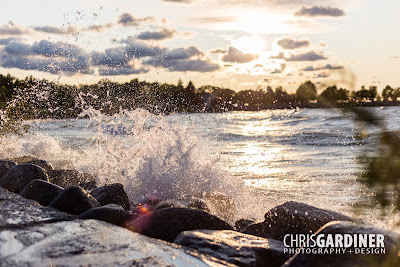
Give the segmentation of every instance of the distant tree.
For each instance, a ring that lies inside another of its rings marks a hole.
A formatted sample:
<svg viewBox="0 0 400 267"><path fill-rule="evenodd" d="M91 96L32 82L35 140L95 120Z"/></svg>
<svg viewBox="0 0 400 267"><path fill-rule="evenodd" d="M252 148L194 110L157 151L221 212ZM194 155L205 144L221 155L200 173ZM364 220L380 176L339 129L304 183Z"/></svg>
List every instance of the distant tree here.
<svg viewBox="0 0 400 267"><path fill-rule="evenodd" d="M360 101L366 100L369 99L370 95L370 91L369 90L364 87L366 86L362 86L360 90L356 91L354 95L355 100Z"/></svg>
<svg viewBox="0 0 400 267"><path fill-rule="evenodd" d="M383 89L382 93L382 97L384 101L389 101L389 99L393 101L396 100L397 97L395 97L396 93L395 91L397 91L390 86L388 85Z"/></svg>
<svg viewBox="0 0 400 267"><path fill-rule="evenodd" d="M369 94L368 96L369 100L373 101L377 96L378 94L377 90L377 86L370 86L369 89Z"/></svg>
<svg viewBox="0 0 400 267"><path fill-rule="evenodd" d="M317 90L315 84L314 84L310 81L306 81L306 82L300 85L296 92L296 99L300 102L307 102L311 100L315 100L317 96Z"/></svg>
<svg viewBox="0 0 400 267"><path fill-rule="evenodd" d="M349 91L343 88L337 89L336 84L335 86L331 86L327 88L319 95L318 100L320 102L325 102L334 103L341 100L348 100L349 96Z"/></svg>

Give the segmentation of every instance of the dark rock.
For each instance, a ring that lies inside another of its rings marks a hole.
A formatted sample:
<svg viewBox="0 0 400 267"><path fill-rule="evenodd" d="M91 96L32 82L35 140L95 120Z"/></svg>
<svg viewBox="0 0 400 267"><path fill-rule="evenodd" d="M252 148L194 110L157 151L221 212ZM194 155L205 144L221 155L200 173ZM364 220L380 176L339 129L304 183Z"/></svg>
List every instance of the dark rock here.
<svg viewBox="0 0 400 267"><path fill-rule="evenodd" d="M94 267L107 266L197 266L201 267L208 266L226 266L227 263L209 256L193 253L194 256L187 254L185 249L177 245L155 240L107 223L95 220L77 220L69 222L60 222L35 226L22 229L6 230L0 231L0 266L90 266Z"/></svg>
<svg viewBox="0 0 400 267"><path fill-rule="evenodd" d="M195 249L197 252L209 255L239 266L264 266L279 267L289 258L289 254L284 254L284 246L283 242L271 239L266 239L231 231L197 230L196 230L194 231L186 231L179 234L174 243Z"/></svg>
<svg viewBox="0 0 400 267"><path fill-rule="evenodd" d="M287 233L294 234L310 234L315 232L325 224L332 221L352 221L354 220L340 213L328 210L317 208L300 202L290 201L276 207L265 214L265 221L260 223L249 225L244 231L244 233L272 239L283 240L283 238Z"/></svg>
<svg viewBox="0 0 400 267"><path fill-rule="evenodd" d="M4 189L0 188L0 229L16 228L31 225L52 222L68 220L74 219L74 216L69 215L65 213L60 212L55 209L49 207L45 207L40 205L35 201L30 200L26 199L19 195L10 192Z"/></svg>
<svg viewBox="0 0 400 267"><path fill-rule="evenodd" d="M172 199L163 201L159 203L155 206L156 211L157 210L165 208L187 208L203 210L207 212L211 212L210 211L205 201L198 198L190 198L188 199Z"/></svg>
<svg viewBox="0 0 400 267"><path fill-rule="evenodd" d="M20 192L20 195L28 199L36 200L39 204L44 205L49 205L52 200L62 191L65 189L63 188L58 186L42 180L35 180L31 182Z"/></svg>
<svg viewBox="0 0 400 267"><path fill-rule="evenodd" d="M123 185L119 183L114 183L116 184L112 184L99 187L91 191L91 195L102 205L112 204L116 204L121 205L124 209L129 210L130 208L130 204L128 196L124 190Z"/></svg>
<svg viewBox="0 0 400 267"><path fill-rule="evenodd" d="M60 186L66 188L71 186L84 184L90 182L92 182L96 180L94 176L90 174L85 173L74 170L53 170L49 172L48 173L50 182L52 183Z"/></svg>
<svg viewBox="0 0 400 267"><path fill-rule="evenodd" d="M31 160L25 163L28 163L36 165L41 167L46 170L47 173L53 170L54 169L52 165L52 164L45 160L39 159L35 159Z"/></svg>
<svg viewBox="0 0 400 267"><path fill-rule="evenodd" d="M93 197L82 188L78 186L72 186L67 188L57 195L49 205L50 206L60 210L61 211L76 215L84 212L93 208L100 206L100 203Z"/></svg>
<svg viewBox="0 0 400 267"><path fill-rule="evenodd" d="M91 181L87 182L79 184L79 186L83 188L88 191L89 190L95 190L93 189L97 188L97 186L96 181Z"/></svg>
<svg viewBox="0 0 400 267"><path fill-rule="evenodd" d="M28 162L32 160L34 160L37 158L30 156L24 156L20 157L13 159L16 163L17 161L17 164L23 164Z"/></svg>
<svg viewBox="0 0 400 267"><path fill-rule="evenodd" d="M0 160L0 179L8 170L8 169L12 167L13 166L17 165L18 164L14 161L8 160Z"/></svg>
<svg viewBox="0 0 400 267"><path fill-rule="evenodd" d="M124 208L119 205L113 204L109 204L104 206L91 209L79 215L80 220L81 219L95 219L103 221L119 226L121 226L124 221L128 218L129 214Z"/></svg>
<svg viewBox="0 0 400 267"><path fill-rule="evenodd" d="M250 225L255 223L257 221L254 219L246 219L242 218L235 222L234 227L235 230L241 232L245 229Z"/></svg>
<svg viewBox="0 0 400 267"><path fill-rule="evenodd" d="M211 213L223 218L228 221L233 220L234 216L236 213L236 207L234 201L230 197L225 194L218 192L205 192L200 194L196 194L195 197L205 200L209 209Z"/></svg>
<svg viewBox="0 0 400 267"><path fill-rule="evenodd" d="M41 180L48 181L48 177L45 170L37 165L31 164L22 164L20 165L16 165L8 169L8 170L0 179L0 186L6 189L15 193L19 193L32 181L37 179Z"/></svg>
<svg viewBox="0 0 400 267"><path fill-rule="evenodd" d="M341 235L348 234L352 235L357 234L380 234L384 235L384 243L385 253L373 253L369 254L361 253L356 253L354 245L350 246L345 253L340 253L330 252L325 254L301 253L296 254L286 262L283 266L288 267L325 266L334 267L334 266L341 267L366 266L400 266L399 249L398 245L400 240L398 234L380 229L367 225L361 225L350 222L332 222L327 224L317 232L315 233L316 238L320 235L326 235L330 234L334 235L339 234ZM365 248L374 249L369 245Z"/></svg>
<svg viewBox="0 0 400 267"><path fill-rule="evenodd" d="M144 215L126 224L125 227L142 234L151 237L164 240L172 243L179 233L186 231L200 229L223 230L233 230L232 226L219 218L206 212L200 210L179 208L166 208L164 209L156 210L152 213Z"/></svg>

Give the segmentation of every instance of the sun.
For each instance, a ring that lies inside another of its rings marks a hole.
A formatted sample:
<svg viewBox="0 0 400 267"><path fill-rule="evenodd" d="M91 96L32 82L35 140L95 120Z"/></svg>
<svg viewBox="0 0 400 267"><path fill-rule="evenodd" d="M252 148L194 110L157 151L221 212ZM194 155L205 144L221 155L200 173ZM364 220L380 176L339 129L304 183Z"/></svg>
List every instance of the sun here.
<svg viewBox="0 0 400 267"><path fill-rule="evenodd" d="M250 37L240 37L231 41L231 45L236 48L244 52L248 53L259 54L263 52L265 48L265 41L261 38L257 36L252 36Z"/></svg>

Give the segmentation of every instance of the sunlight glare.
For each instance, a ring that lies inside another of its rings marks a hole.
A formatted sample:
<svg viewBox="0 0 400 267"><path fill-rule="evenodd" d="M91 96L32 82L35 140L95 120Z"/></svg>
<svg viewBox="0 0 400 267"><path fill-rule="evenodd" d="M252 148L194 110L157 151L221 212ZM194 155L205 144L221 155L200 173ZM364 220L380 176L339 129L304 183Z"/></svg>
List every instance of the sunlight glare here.
<svg viewBox="0 0 400 267"><path fill-rule="evenodd" d="M265 48L265 42L262 38L255 36L251 36L253 37L242 37L235 39L231 41L232 46L247 53L259 54L262 53Z"/></svg>

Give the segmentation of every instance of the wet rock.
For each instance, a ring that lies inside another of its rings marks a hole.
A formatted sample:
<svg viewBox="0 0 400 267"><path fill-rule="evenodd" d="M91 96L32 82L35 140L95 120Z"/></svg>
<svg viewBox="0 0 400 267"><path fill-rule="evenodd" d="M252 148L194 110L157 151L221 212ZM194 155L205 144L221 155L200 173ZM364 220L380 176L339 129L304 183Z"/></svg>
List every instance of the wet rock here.
<svg viewBox="0 0 400 267"><path fill-rule="evenodd" d="M133 231L138 232L144 235L155 238L164 240L172 243L179 233L186 231L200 229L223 230L233 230L233 227L219 218L206 212L200 210L180 208L166 208L164 209L156 210L152 213L144 215L126 224L125 226Z"/></svg>
<svg viewBox="0 0 400 267"><path fill-rule="evenodd" d="M76 217L58 211L55 209L49 207L45 207L40 205L35 201L23 198L22 196L12 193L4 189L0 188L0 229L16 228L31 225L52 222L70 220L74 219Z"/></svg>
<svg viewBox="0 0 400 267"><path fill-rule="evenodd" d="M15 193L19 193L32 181L37 179L41 180L48 181L48 176L45 170L37 165L31 164L22 164L20 165L16 165L8 169L6 173L0 178L0 186L6 189Z"/></svg>
<svg viewBox="0 0 400 267"><path fill-rule="evenodd" d="M75 215L80 214L95 207L99 207L100 203L93 197L82 188L78 186L72 186L67 188L57 195L49 205L50 206L64 212Z"/></svg>
<svg viewBox="0 0 400 267"><path fill-rule="evenodd" d="M36 159L35 157L29 156L24 156L20 157L13 159L16 163L17 161L17 164L23 164Z"/></svg>
<svg viewBox="0 0 400 267"><path fill-rule="evenodd" d="M14 161L10 160L0 160L0 179L7 171L9 171L7 170L13 166L17 165L18 164Z"/></svg>
<svg viewBox="0 0 400 267"><path fill-rule="evenodd" d="M163 201L157 204L155 207L156 210L167 208L187 208L203 210L207 212L211 212L210 211L205 201L198 198L191 198L187 199L172 199Z"/></svg>
<svg viewBox="0 0 400 267"><path fill-rule="evenodd" d="M233 219L236 212L236 207L234 202L230 197L225 194L218 192L205 192L200 194L196 194L195 197L205 200L212 214L215 214L229 221Z"/></svg>
<svg viewBox="0 0 400 267"><path fill-rule="evenodd" d="M81 219L95 219L103 221L119 226L121 226L123 222L124 221L128 218L129 214L122 206L114 204L109 204L104 206L91 209L79 215L80 220Z"/></svg>
<svg viewBox="0 0 400 267"><path fill-rule="evenodd" d="M381 250L378 248L373 248L368 245L366 247L360 246L364 248L364 252L360 252L362 248L359 247L359 254L354 250L358 249L353 245L346 249L346 253L337 253L333 252L325 253L309 253L297 253L282 266L289 267L322 266L339 267L368 266L400 266L399 249L396 245L398 246L399 238L397 234L367 225L361 225L350 222L332 222L327 224L316 233L316 239L319 235L338 234L342 235L347 234L351 235L358 234L380 234L384 235L384 243L385 253L376 253L375 249ZM366 254L366 249L370 249L372 253ZM375 241L374 244L378 244Z"/></svg>
<svg viewBox="0 0 400 267"><path fill-rule="evenodd" d="M45 160L39 159L35 159L31 160L25 163L28 163L36 165L41 167L46 170L47 173L53 170L54 169L52 165L52 164Z"/></svg>
<svg viewBox="0 0 400 267"><path fill-rule="evenodd" d="M185 231L178 235L174 242L175 243L187 247L195 249L197 252L209 255L239 266L280 266L289 258L289 254L284 253L284 246L283 242L271 239L266 239L245 234L234 231L194 230L196 231Z"/></svg>
<svg viewBox="0 0 400 267"><path fill-rule="evenodd" d="M131 209L130 208L130 204L129 199L125 191L124 190L123 185L119 183L114 183L116 184L112 184L99 187L91 191L91 195L102 205L112 204L116 204L120 205L127 210Z"/></svg>
<svg viewBox="0 0 400 267"><path fill-rule="evenodd" d="M81 172L74 170L53 170L49 172L48 173L50 182L65 188L76 185L79 185L95 181L95 177L93 175Z"/></svg>
<svg viewBox="0 0 400 267"><path fill-rule="evenodd" d="M88 191L89 190L95 190L93 189L97 188L97 186L96 181L90 181L88 182L87 182L79 184L79 186L80 186L84 189Z"/></svg>
<svg viewBox="0 0 400 267"><path fill-rule="evenodd" d="M310 234L315 232L325 224L332 221L352 221L353 219L337 212L317 208L300 202L290 201L276 207L266 213L264 222L250 225L243 231L245 233L262 237L283 240L283 237L287 234Z"/></svg>
<svg viewBox="0 0 400 267"><path fill-rule="evenodd" d="M42 180L34 180L28 184L20 193L20 195L28 199L36 200L39 204L44 205L49 205L52 200L61 192L65 189L61 187Z"/></svg>
<svg viewBox="0 0 400 267"><path fill-rule="evenodd" d="M13 230L0 230L0 266L127 266L226 266L224 262L205 255L199 255L193 256L186 253L180 246L155 240L104 222L93 220L77 220L69 222L60 222Z"/></svg>
<svg viewBox="0 0 400 267"><path fill-rule="evenodd" d="M246 219L242 218L235 222L234 227L235 230L241 232L245 229L250 225L255 223L257 221L254 219Z"/></svg>

